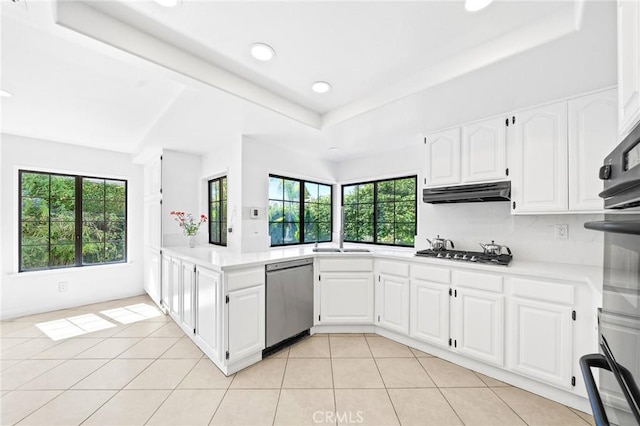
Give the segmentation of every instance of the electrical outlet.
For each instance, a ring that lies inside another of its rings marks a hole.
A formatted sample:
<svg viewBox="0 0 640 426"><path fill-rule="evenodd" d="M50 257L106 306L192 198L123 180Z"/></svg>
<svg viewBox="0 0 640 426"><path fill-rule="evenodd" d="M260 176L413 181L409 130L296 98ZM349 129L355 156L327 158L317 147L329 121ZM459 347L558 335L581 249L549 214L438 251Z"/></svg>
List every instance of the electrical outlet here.
<svg viewBox="0 0 640 426"><path fill-rule="evenodd" d="M558 224L556 225L555 226L555 238L558 239L568 239L568 225L566 224Z"/></svg>
<svg viewBox="0 0 640 426"><path fill-rule="evenodd" d="M68 288L68 282L59 282L59 292L66 292Z"/></svg>

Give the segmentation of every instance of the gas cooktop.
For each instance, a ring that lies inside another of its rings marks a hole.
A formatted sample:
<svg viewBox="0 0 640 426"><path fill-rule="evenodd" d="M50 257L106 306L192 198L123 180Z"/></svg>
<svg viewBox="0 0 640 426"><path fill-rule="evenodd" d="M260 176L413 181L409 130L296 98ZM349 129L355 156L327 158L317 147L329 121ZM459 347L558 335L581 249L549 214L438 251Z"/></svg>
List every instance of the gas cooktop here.
<svg viewBox="0 0 640 426"><path fill-rule="evenodd" d="M473 252L457 250L435 250L428 249L415 252L417 256L446 259L458 261L485 264L490 264L506 266L511 262L513 256L508 254L492 255L481 252Z"/></svg>

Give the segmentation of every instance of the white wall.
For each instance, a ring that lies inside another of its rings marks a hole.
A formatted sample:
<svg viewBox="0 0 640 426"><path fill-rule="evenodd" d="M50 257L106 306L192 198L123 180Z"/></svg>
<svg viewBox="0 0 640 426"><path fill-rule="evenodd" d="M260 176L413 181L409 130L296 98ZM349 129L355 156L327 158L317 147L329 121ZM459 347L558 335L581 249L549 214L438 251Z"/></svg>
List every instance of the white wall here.
<svg viewBox="0 0 640 426"><path fill-rule="evenodd" d="M422 177L418 172L418 236L416 242L416 249L427 248L426 238L431 238L437 235L453 240L458 250L482 251L478 243L494 241L511 247L515 259L567 263L598 266L602 266L603 240L603 233L583 229L583 222L601 219L601 215L571 215L573 214L512 216L508 202L465 203L438 205L425 204L422 200ZM339 163L337 177L340 182L348 183L383 177L401 176L416 173L423 165L423 146L415 146L368 157L360 158ZM569 224L569 238L565 240L554 239L554 224Z"/></svg>
<svg viewBox="0 0 640 426"><path fill-rule="evenodd" d="M8 318L141 294L143 293L143 254L142 250L143 228L142 216L143 202L143 167L131 163L129 154L125 154L3 134L0 146L0 176L1 182L0 209L2 213L0 222L1 248L2 256L0 266L1 318ZM48 271L18 273L18 172L19 168L128 179L128 262L124 264L72 268ZM68 282L68 291L58 292L58 282Z"/></svg>
<svg viewBox="0 0 640 426"><path fill-rule="evenodd" d="M314 158L310 154L293 150L286 150L281 147L254 140L248 137L243 137L242 144L242 248L242 252L253 252L267 250L270 245L267 211L268 201L268 175L273 174L330 184L334 184L334 241L337 221L336 207L339 203L339 193L335 186L336 178L336 165L332 162ZM250 208L258 208L260 212L260 219L250 219Z"/></svg>

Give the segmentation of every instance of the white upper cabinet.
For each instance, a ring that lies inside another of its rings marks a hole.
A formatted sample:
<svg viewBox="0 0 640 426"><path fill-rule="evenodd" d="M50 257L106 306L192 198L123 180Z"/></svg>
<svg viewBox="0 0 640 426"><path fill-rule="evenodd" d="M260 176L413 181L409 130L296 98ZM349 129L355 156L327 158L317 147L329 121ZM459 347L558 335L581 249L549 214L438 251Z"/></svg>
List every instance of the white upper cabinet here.
<svg viewBox="0 0 640 426"><path fill-rule="evenodd" d="M524 111L516 115L516 122L510 127L514 139L510 144L510 163L512 171L512 208L514 213L559 212L568 210L568 177L567 148L568 144L567 125L567 103L564 101Z"/></svg>
<svg viewBox="0 0 640 426"><path fill-rule="evenodd" d="M618 92L619 132L620 138L625 137L640 121L640 0L618 0Z"/></svg>
<svg viewBox="0 0 640 426"><path fill-rule="evenodd" d="M461 151L460 142L460 128L455 128L426 136L426 169L425 173L427 186L437 186L455 184L460 183L460 155Z"/></svg>
<svg viewBox="0 0 640 426"><path fill-rule="evenodd" d="M506 127L504 118L498 117L470 124L462 127L462 155L461 182L467 183L506 179Z"/></svg>
<svg viewBox="0 0 640 426"><path fill-rule="evenodd" d="M616 89L597 93L570 100L568 104L569 142L569 211L590 211L603 209L603 200L597 195L603 190L603 185L598 176L598 171L605 157L617 145L617 118Z"/></svg>

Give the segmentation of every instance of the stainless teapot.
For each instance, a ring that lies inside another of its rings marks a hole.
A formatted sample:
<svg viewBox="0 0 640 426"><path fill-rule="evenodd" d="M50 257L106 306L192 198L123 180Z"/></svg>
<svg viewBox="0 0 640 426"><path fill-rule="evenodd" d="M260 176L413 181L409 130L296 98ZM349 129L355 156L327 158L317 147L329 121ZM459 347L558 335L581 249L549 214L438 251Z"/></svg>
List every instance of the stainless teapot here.
<svg viewBox="0 0 640 426"><path fill-rule="evenodd" d="M452 249L454 248L454 244L451 240L442 238L440 238L438 234L437 237L433 239L426 239L427 241L431 246L431 250L437 251L442 250L447 250L447 243L450 243Z"/></svg>
<svg viewBox="0 0 640 426"><path fill-rule="evenodd" d="M510 256L512 254L510 249L506 246L497 244L492 240L490 244L487 244L479 243L482 248L483 248L485 254L490 255L498 255L502 254L502 250L505 249Z"/></svg>

